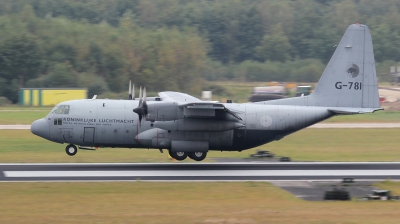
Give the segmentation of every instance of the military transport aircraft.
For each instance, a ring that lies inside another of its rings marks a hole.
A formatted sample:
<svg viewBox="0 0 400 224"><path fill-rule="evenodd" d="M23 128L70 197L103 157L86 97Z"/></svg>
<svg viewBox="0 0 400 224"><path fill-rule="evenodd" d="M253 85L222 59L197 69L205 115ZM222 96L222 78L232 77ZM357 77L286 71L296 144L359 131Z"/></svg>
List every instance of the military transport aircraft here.
<svg viewBox="0 0 400 224"><path fill-rule="evenodd" d="M77 153L77 145L82 149L93 149L99 147L153 148L162 150L167 149L171 157L181 161L188 157L199 162L205 158L209 150L232 151L241 151L281 139L290 134L336 115L349 115L374 112L381 109L379 102L377 81L371 35L368 27L361 24L353 24L348 27L317 85L314 91L311 95L254 103L245 103L241 104L204 101L183 93L173 92L160 92L157 97L147 98L145 88L139 91L140 95L138 99L130 94L127 100L89 99L67 101L59 104L44 118L34 121L31 126L32 133L54 142L61 143L67 143L66 152L70 157Z"/></svg>

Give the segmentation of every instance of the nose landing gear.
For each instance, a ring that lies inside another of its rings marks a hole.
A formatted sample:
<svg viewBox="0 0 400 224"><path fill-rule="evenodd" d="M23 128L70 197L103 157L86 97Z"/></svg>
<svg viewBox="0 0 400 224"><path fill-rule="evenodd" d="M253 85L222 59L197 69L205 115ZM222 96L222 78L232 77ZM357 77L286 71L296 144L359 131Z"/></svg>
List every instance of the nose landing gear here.
<svg viewBox="0 0 400 224"><path fill-rule="evenodd" d="M70 156L74 156L77 152L77 147L75 145L71 144L69 144L66 148L66 153Z"/></svg>

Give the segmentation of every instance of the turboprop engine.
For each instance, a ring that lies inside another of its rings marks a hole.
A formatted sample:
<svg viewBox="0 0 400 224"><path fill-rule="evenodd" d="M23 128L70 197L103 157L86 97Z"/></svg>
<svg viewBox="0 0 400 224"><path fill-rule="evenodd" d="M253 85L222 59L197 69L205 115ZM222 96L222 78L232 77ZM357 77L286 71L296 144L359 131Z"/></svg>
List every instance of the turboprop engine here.
<svg viewBox="0 0 400 224"><path fill-rule="evenodd" d="M153 102L148 104L147 105L147 111L146 120L149 121L153 122L158 121L171 121L185 118L181 111L181 108L174 102Z"/></svg>
<svg viewBox="0 0 400 224"><path fill-rule="evenodd" d="M198 131L217 132L226 131L244 127L244 124L240 123L241 118L235 113L231 111L222 104L210 102L205 102L179 103L175 101L168 101L160 102L156 101L150 102L146 102L146 89L143 87L143 95L140 87L139 106L132 111L138 114L140 122L143 117L148 121L152 122L154 126L160 129L171 131L185 131L194 132Z"/></svg>

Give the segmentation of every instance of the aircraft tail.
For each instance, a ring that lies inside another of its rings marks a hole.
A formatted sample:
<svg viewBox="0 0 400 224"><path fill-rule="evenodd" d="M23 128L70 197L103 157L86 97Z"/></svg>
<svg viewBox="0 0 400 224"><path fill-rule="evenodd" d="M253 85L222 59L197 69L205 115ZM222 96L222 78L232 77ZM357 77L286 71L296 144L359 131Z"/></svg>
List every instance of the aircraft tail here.
<svg viewBox="0 0 400 224"><path fill-rule="evenodd" d="M321 77L313 93L305 97L298 97L280 100L262 102L266 104L291 105L317 106L332 107L361 108L370 109L365 111L372 111L380 109L377 80L371 35L369 29L366 25L358 24L353 24L348 27L346 31Z"/></svg>
<svg viewBox="0 0 400 224"><path fill-rule="evenodd" d="M311 95L311 98L315 98L315 104L320 106L335 107L380 108L377 80L371 35L369 29L366 25L354 24L348 27L338 46L320 79L314 91Z"/></svg>

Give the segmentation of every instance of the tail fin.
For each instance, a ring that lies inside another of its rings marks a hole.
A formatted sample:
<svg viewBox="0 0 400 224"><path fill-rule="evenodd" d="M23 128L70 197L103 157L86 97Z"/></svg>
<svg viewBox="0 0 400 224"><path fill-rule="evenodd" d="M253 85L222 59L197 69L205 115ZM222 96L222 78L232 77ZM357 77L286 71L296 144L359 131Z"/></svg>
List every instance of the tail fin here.
<svg viewBox="0 0 400 224"><path fill-rule="evenodd" d="M369 110L353 110L356 111L374 111L380 109L377 81L375 65L371 35L369 29L366 25L354 24L348 27L321 77L313 93L308 96L302 97L288 98L279 100L260 102L264 104L283 105L323 106L328 107L365 108ZM350 112L354 109L348 109Z"/></svg>
<svg viewBox="0 0 400 224"><path fill-rule="evenodd" d="M369 29L366 25L354 24L348 27L338 46L320 79L314 91L310 96L310 101L319 106L336 107L374 108L380 108L377 81L375 65L371 35Z"/></svg>

